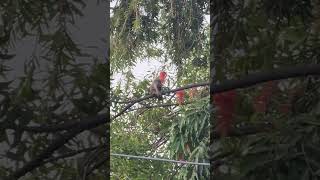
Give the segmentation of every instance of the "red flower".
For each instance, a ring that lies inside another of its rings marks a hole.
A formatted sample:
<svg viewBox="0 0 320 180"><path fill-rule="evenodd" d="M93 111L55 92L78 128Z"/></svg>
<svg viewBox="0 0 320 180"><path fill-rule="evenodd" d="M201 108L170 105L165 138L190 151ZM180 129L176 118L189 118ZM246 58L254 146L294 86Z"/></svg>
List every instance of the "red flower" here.
<svg viewBox="0 0 320 180"><path fill-rule="evenodd" d="M230 90L232 91L222 92L224 93L215 94L213 98L216 106L218 108L217 111L217 128L216 126L218 133L222 136L227 136L232 126L233 122L233 116L235 111L236 99L237 92L234 90Z"/></svg>
<svg viewBox="0 0 320 180"><path fill-rule="evenodd" d="M189 90L189 98L191 99L195 97L197 93L198 92L196 87Z"/></svg>
<svg viewBox="0 0 320 180"><path fill-rule="evenodd" d="M185 95L184 90L179 90L181 91L177 91L176 94L178 104L181 105L184 101L184 97Z"/></svg>
<svg viewBox="0 0 320 180"><path fill-rule="evenodd" d="M160 73L159 78L162 84L165 82L165 79L167 75L167 73L163 71L160 71Z"/></svg>

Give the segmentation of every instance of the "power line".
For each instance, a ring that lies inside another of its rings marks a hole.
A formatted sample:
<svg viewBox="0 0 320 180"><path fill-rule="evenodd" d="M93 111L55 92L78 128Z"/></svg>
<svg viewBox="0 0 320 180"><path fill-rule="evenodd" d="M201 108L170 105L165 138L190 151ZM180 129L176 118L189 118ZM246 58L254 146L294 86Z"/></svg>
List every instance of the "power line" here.
<svg viewBox="0 0 320 180"><path fill-rule="evenodd" d="M111 156L115 156L124 157L140 159L153 160L169 162L175 163L188 164L195 165L199 165L210 166L210 163L204 163L194 162L184 161L180 161L168 159L158 158L152 157L138 156L122 154L112 153L110 153Z"/></svg>

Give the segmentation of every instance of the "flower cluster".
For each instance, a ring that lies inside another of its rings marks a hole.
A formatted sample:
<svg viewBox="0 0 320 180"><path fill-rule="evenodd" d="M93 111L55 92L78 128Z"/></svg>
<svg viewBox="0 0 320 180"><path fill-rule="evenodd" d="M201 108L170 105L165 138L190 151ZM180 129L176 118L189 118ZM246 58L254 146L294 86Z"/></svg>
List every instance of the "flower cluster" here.
<svg viewBox="0 0 320 180"><path fill-rule="evenodd" d="M217 125L216 129L218 133L222 136L227 136L229 133L233 123L233 117L235 112L237 91L233 90L231 90L221 93L215 94L213 97L214 102L216 107L217 107Z"/></svg>
<svg viewBox="0 0 320 180"><path fill-rule="evenodd" d="M177 101L179 105L182 105L183 104L185 95L184 90L179 90L181 91L177 91L176 94Z"/></svg>

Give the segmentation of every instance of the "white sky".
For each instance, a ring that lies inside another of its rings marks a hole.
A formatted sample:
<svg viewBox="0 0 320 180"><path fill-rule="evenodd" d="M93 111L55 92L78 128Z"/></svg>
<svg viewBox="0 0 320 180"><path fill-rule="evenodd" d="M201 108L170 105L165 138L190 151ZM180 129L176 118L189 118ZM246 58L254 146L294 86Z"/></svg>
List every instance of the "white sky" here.
<svg viewBox="0 0 320 180"><path fill-rule="evenodd" d="M151 59L153 60L144 60L140 62L138 62L136 66L132 67L131 71L132 71L133 76L135 77L135 81L141 81L147 78L153 74L151 73L158 72L159 72L164 65L164 64L159 61L155 59ZM125 80L125 75L124 75L121 73L117 73L111 78L114 79L111 83L111 86L114 87L117 83L118 82L122 80ZM174 77L176 72L174 67L172 66L165 66L167 67L163 70L166 72L168 77ZM154 78L155 77L150 77L150 80Z"/></svg>
<svg viewBox="0 0 320 180"><path fill-rule="evenodd" d="M152 72L160 71L160 68L165 64L163 64L159 61L155 59L149 60L143 60L137 63L135 67L132 68L132 72L135 77L135 80L138 81L145 79L145 77L152 74ZM111 87L114 87L119 81L123 80L124 77L125 76L120 73L118 73L113 76L113 77L110 78L114 79L111 83ZM175 72L174 67L170 67L170 69L165 69L165 70L167 73L169 78L171 77L175 77ZM205 24L209 24L210 22L210 15L205 15ZM114 7L116 2L117 1L112 1L110 5L110 7ZM112 17L112 10L110 10L110 13Z"/></svg>

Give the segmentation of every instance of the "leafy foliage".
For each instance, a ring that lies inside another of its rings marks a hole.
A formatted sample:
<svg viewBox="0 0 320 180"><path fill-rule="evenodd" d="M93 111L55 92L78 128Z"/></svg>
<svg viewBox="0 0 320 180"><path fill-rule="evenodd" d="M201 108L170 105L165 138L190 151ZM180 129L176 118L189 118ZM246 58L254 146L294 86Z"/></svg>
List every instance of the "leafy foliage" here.
<svg viewBox="0 0 320 180"><path fill-rule="evenodd" d="M203 59L202 61L208 61L208 54L200 52L209 44L206 44L208 38L207 33L204 28L204 15L209 13L208 2L203 0L195 1L169 1L153 0L149 1L141 0L133 0L125 1L119 0L113 8L111 39L111 58L118 61L111 61L112 71L122 70L125 67L130 67L134 65L138 58L145 57L160 57L166 54L172 61L175 65L180 66L184 64L183 60L193 57L193 59Z"/></svg>
<svg viewBox="0 0 320 180"><path fill-rule="evenodd" d="M172 158L181 158L179 155L182 154L182 157L183 160L199 162L206 162L208 157L207 156L209 140L209 133L210 125L209 116L208 97L201 99L198 101L188 105L182 110L181 115L178 120L171 125L170 129L171 136L169 142L170 153ZM204 166L189 166L181 171L179 178L187 179L200 178L209 178L210 173L208 168Z"/></svg>
<svg viewBox="0 0 320 180"><path fill-rule="evenodd" d="M209 39L209 24L204 21L209 12L208 2L200 0L196 1L128 0L130 1L111 1L115 4L112 9L111 46L111 69L113 74L119 73L123 74L123 80L114 83L111 92L112 103L111 108L111 115L117 115L132 102L149 94L148 89L155 76L158 76L158 72L167 72L167 78L164 84L163 92L179 87L200 82L208 81ZM178 160L183 151L190 158L185 160L200 162L207 162L207 147L209 139L208 102L208 89L199 88L197 92L189 93L189 89L172 94L166 92L163 96L164 101L157 101L152 98L137 103L113 120L111 135L111 152L143 156L151 156ZM185 177L208 177L208 167L189 165L183 167L179 164L175 164L164 162L128 159L117 157L112 157L111 163L112 179L129 177L140 179L175 179ZM143 78L138 79L132 70L137 62L158 61L161 65L156 68L156 72L151 72ZM180 131L175 129L180 124L186 130ZM188 146L180 143L190 141Z"/></svg>
<svg viewBox="0 0 320 180"><path fill-rule="evenodd" d="M106 110L108 83L105 79L105 75L109 73L109 69L103 62L102 57L87 53L76 41L70 29L75 25L83 14L83 9L88 3L84 1L9 1L5 0L0 2L0 72L1 76L0 99L0 120L1 128L0 133L2 150L1 154L2 158L0 174L3 178L33 164L40 162L39 168L31 169L32 173L20 175L25 179L75 179L85 176L96 179L105 179L107 172L105 163L106 159L102 158L98 161L96 156L104 156L105 147L101 146L107 142L105 131L106 127L102 125L79 135L71 141L64 143L62 147L50 143L62 137L65 131L70 131L78 127L82 120L88 117L94 117ZM17 45L26 40L34 41L36 45L31 52L31 56L24 59L15 59L16 55ZM56 151L50 153L48 157L39 157L42 151L53 149L52 146L58 146ZM24 73L18 74L18 68L13 66L17 62L22 62ZM69 123L75 123L73 127L62 126ZM54 130L47 130L58 126L63 128ZM17 73L17 77L10 75Z"/></svg>
<svg viewBox="0 0 320 180"><path fill-rule="evenodd" d="M214 178L225 179L318 179L318 162L315 148L318 144L318 124L309 122L315 122L319 119L318 110L319 77L306 77L270 82L245 89L237 90L239 94L235 118L234 131L242 131L241 135L214 139L212 143L210 156L214 165L211 170ZM314 31L318 20L317 10L319 6L316 1L267 1L262 0L256 1L214 1L213 10L216 17L215 23L219 24L215 38L214 57L223 57L221 62L215 59L215 81L222 81L228 78L236 78L254 71L301 64L319 63L319 51L315 50L319 45L319 32ZM251 126L260 128L253 132L247 131ZM214 110L213 116L215 121L218 121Z"/></svg>

